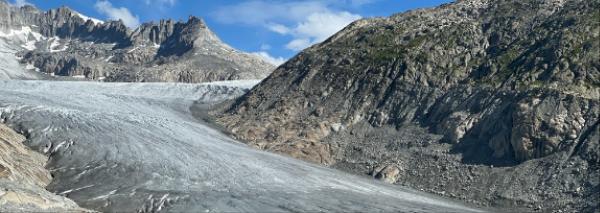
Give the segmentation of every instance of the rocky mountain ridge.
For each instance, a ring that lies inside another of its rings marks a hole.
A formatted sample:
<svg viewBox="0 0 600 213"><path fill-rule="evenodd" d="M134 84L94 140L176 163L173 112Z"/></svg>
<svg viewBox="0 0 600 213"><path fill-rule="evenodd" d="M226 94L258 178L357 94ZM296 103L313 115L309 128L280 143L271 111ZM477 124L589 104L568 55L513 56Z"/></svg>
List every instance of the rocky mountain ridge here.
<svg viewBox="0 0 600 213"><path fill-rule="evenodd" d="M381 179L488 205L528 207L532 210L544 208L557 210L598 209L600 155L598 151L598 131L600 112L600 58L598 1L562 0L497 1L463 0L430 9L415 10L385 18L368 19L357 21L322 43L306 49L283 65L245 96L215 112L216 119L239 138L256 147L361 174L369 174Z"/></svg>
<svg viewBox="0 0 600 213"><path fill-rule="evenodd" d="M29 69L39 71L50 76L73 76L93 80L116 81L153 81L200 82L220 80L259 79L268 75L274 66L251 54L240 52L223 43L206 25L202 19L192 16L185 22L170 20L162 20L157 23L145 23L133 30L128 28L120 21L103 22L86 17L66 7L51 10L43 12L31 6L14 7L3 0L0 3L0 28L8 41L16 41L24 50L17 53L18 60Z"/></svg>

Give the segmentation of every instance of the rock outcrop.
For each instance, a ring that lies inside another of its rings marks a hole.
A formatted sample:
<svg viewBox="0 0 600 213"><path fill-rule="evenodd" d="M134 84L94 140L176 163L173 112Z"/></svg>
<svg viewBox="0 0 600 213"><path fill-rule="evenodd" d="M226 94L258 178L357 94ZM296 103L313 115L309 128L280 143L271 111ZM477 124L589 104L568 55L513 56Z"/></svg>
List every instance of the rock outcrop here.
<svg viewBox="0 0 600 213"><path fill-rule="evenodd" d="M275 67L254 55L236 50L223 43L206 25L202 19L191 17L185 22L162 20L157 23L145 23L133 30L128 28L120 21L101 22L84 16L66 7L51 10L43 12L31 6L26 6L19 8L11 6L3 0L0 0L0 31L8 32L6 37L25 49L16 55L25 66L50 76L74 76L85 79L111 81L160 81L183 82L202 82L219 80L260 79L266 77ZM25 39L14 39L12 34L18 34Z"/></svg>
<svg viewBox="0 0 600 213"><path fill-rule="evenodd" d="M3 124L0 124L0 212L89 212L91 211L80 208L77 204L65 197L59 196L45 190L44 187L50 183L51 177L50 173L44 167L48 158L41 154L28 149L23 143L25 138L7 127Z"/></svg>
<svg viewBox="0 0 600 213"><path fill-rule="evenodd" d="M479 0L464 0L431 9L415 10L389 17L357 21L322 43L309 48L287 62L246 95L216 113L218 121L238 137L259 148L288 154L295 157L335 167L433 191L440 190L458 197L490 205L520 205L536 207L545 203L550 209L598 208L597 204L581 204L599 193L598 152L582 148L587 146L598 147L598 141L589 139L596 137L600 112L600 46L599 1L564 0L493 1ZM478 174L489 173L488 166L495 166L493 183L471 179L458 181L459 188L438 189L439 185L448 186L468 170ZM558 168L566 162L581 165L582 173L559 180L549 180L552 175L570 173ZM514 179L526 179L531 185L548 191L520 190L506 195ZM567 185L587 188L579 196L572 196L558 186L561 180ZM393 166L396 160L406 163L402 168L420 178L402 178L401 170ZM439 176L441 166L450 174L443 178ZM536 174L526 174L534 165L538 165ZM465 191L462 187L485 192L481 194ZM500 196L507 201L493 201ZM441 152L445 162L439 162ZM499 187L491 189L488 183Z"/></svg>

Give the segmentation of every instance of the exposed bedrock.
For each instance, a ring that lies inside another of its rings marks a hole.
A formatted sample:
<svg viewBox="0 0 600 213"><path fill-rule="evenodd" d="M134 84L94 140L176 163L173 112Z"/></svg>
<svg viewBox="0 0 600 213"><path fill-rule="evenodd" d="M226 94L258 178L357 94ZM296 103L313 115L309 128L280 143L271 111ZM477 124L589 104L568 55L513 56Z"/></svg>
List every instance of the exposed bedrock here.
<svg viewBox="0 0 600 213"><path fill-rule="evenodd" d="M490 188L495 182L472 182L471 189L490 193L477 197L470 190L453 192L454 196L495 205L493 198L508 182L523 181L537 186L550 183L549 177L566 173L565 162L581 165L588 173L563 179L565 184L585 188L584 194L598 194L598 152L584 147L597 147L598 141L593 139L600 115L600 38L598 1L565 0L495 1L463 0L430 9L415 10L385 18L368 19L356 21L324 42L308 48L278 68L266 79L244 96L213 112L217 121L239 138L256 147L335 167L397 183L422 186L426 190L436 190L434 182L448 186L456 179L444 179L432 172L445 165L456 177L471 167L483 174L491 166L496 179L502 182ZM496 205L530 205L533 211L539 205L548 205L555 209L597 209L588 202L593 196L583 197L573 195L559 187L546 188L553 196L545 196L543 192L532 190L504 196L507 201ZM431 152L448 154L447 162L402 165L392 159L407 158L408 162L432 160ZM423 175L412 179L396 178L403 170ZM355 155L343 154L356 149ZM372 133L381 137L365 137ZM412 149L419 155L406 153Z"/></svg>

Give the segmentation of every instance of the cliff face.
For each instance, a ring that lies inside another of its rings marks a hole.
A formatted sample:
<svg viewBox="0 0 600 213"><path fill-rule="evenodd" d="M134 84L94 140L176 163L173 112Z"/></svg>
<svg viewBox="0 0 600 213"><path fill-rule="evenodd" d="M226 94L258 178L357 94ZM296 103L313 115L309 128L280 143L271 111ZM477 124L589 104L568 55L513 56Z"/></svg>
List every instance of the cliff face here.
<svg viewBox="0 0 600 213"><path fill-rule="evenodd" d="M558 0L499 1L465 0L431 9L411 11L386 18L357 21L327 40L304 51L280 67L264 81L243 97L223 109L226 115L218 115L217 120L240 138L259 148L290 154L295 157L365 174L369 173L386 180L437 191L435 183L448 185L468 168L480 174L489 174L485 166L506 166L515 170L497 171L497 189L469 180L459 181L457 191L447 190L460 197L491 203L495 196L504 198L510 203L534 205L541 202L569 196L547 181L553 173L543 169L531 176L532 184L549 190L551 199L537 191L525 190L515 193L529 198L501 194L510 186L511 178L528 178L522 171L542 162L550 164L556 160L581 163L586 172L574 176L573 186L589 187L588 198L598 195L599 153L591 147L598 147L597 131L600 114L600 58L598 1ZM423 173L439 171L440 164L454 167L449 172L450 179ZM490 193L480 197L460 191L460 186L470 187ZM427 163L434 154L437 161L439 152L451 155L446 163ZM399 179L403 165L407 172L412 169L419 178ZM564 208L567 204L553 203L555 208ZM419 163L398 163L404 160L425 162ZM427 147L418 152L411 152L416 147ZM582 201L580 197L571 199L575 203ZM565 170L555 169L555 175Z"/></svg>
<svg viewBox="0 0 600 213"><path fill-rule="evenodd" d="M201 19L194 17L185 22L178 22L171 20L162 20L157 23L146 23L133 30L129 29L120 21L103 22L86 17L68 8L64 7L43 12L31 6L13 7L4 1L0 1L0 31L5 32L2 37L18 49L24 50L16 54L22 64L27 65L28 69L39 71L50 76L75 76L94 80L117 81L162 81L201 82L218 80L257 79L263 78L273 70L274 66L250 54L240 52L223 43L206 25Z"/></svg>
<svg viewBox="0 0 600 213"><path fill-rule="evenodd" d="M7 127L3 124L0 125L0 211L7 212L21 212L25 211L32 212L53 212L57 211L64 212L80 212L89 211L79 207L72 201L64 197L59 196L45 190L44 187L50 183L51 177L49 172L44 167L48 157L28 149L23 143L25 138Z"/></svg>
<svg viewBox="0 0 600 213"><path fill-rule="evenodd" d="M17 30L23 27L28 27L39 33L44 37L49 38L55 37L70 39L79 39L87 41L110 43L117 43L123 46L129 45L131 42L129 29L121 22L117 21L97 23L90 19L84 19L82 15L66 7L57 8L45 12L41 11L36 8L31 6L15 7L2 0L0 3L0 16L2 19L0 22L0 28L4 31L15 29Z"/></svg>

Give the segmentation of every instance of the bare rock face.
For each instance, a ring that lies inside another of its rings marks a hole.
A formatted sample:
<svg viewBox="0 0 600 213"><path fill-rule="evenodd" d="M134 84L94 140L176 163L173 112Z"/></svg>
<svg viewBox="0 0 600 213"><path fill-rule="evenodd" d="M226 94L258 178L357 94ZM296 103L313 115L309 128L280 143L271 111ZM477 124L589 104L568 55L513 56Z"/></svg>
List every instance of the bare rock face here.
<svg viewBox="0 0 600 213"><path fill-rule="evenodd" d="M515 151L499 150L495 156L510 156L519 162L557 152L558 143L576 138L584 127L592 125L598 116L599 81L598 76L598 44L591 41L598 38L597 26L593 25L595 3L575 1L568 1L562 4L543 3L539 17L531 17L526 8L533 7L533 2L518 2L476 4L470 1L462 1L435 9L414 11L384 19L362 20L351 25L322 44L309 48L281 67L264 82L227 110L231 115L222 117L222 122L250 141L261 140L272 131L281 133L268 140L278 142L293 137L303 139L301 132L311 132L318 140L329 134L333 123L349 126L360 120L366 120L374 126L391 125L401 126L406 123L417 122L432 128L435 133L444 134L449 142L458 143L468 137L476 137L481 140L493 140L492 146L509 147ZM259 120L270 124L265 128L246 135L246 127ZM278 130L273 128L301 126L294 123L309 124L310 129ZM499 19L518 24L508 28L500 23ZM499 15L483 17L484 12ZM523 10L511 10L513 6Z"/></svg>
<svg viewBox="0 0 600 213"><path fill-rule="evenodd" d="M18 39L8 36L4 38L17 44L18 48L26 47L16 55L22 64L33 70L52 76L75 76L83 79L111 81L142 81L201 82L221 80L254 79L263 79L273 70L274 66L253 55L236 50L223 43L206 25L202 19L192 16L186 21L161 20L157 23L145 23L133 30L128 28L120 21L101 22L90 19L68 8L64 7L43 12L31 6L26 6L19 8L10 5L2 0L0 4L0 30L7 33L16 32L22 34Z"/></svg>
<svg viewBox="0 0 600 213"><path fill-rule="evenodd" d="M44 187L50 183L51 177L49 172L43 168L48 158L43 155L29 149L22 144L25 138L2 124L0 124L0 211L5 212L91 212L77 206L73 201L46 191Z"/></svg>
<svg viewBox="0 0 600 213"><path fill-rule="evenodd" d="M381 180L388 183L396 183L401 172L401 170L398 166L394 165L381 165L375 168L374 168L371 174L375 179Z"/></svg>
<svg viewBox="0 0 600 213"><path fill-rule="evenodd" d="M598 165L598 161L582 149L590 143L595 147L598 142L589 139L591 129L597 128L600 110L600 52L597 1L568 0L564 1L496 1L464 0L431 9L410 11L390 17L357 21L324 42L307 49L283 65L246 95L215 113L218 121L239 138L268 150L290 153L312 153L300 158L363 174L382 163L397 158L412 163L408 167L424 175L401 183L433 190L436 182L447 185L468 168L482 172L486 166L515 168L497 173L498 184L510 189L504 182L516 177L540 180L532 185L543 184L547 171L563 173L561 169L544 167L536 174L524 175L525 171L538 164L556 165L556 158L588 165ZM495 205L532 205L569 196L559 187L544 186L552 196L547 197L536 191L519 191L518 195L502 195L507 203L492 203L493 198L469 197L475 201ZM575 185L582 184L599 171L589 169L587 174L569 179ZM499 194L501 190L468 180L476 190ZM415 126L427 130L421 134L431 135L431 141L423 141L407 130L421 132L406 126ZM439 159L440 154L449 162L427 163L414 162L432 158ZM573 204L553 202L555 209L575 208ZM423 174L432 171L450 172L454 177ZM590 181L591 194L598 193L597 181ZM471 196L459 188L453 195ZM581 203L585 198L571 198L571 203ZM539 194L540 199L519 199ZM377 138L365 137L375 133L384 134ZM401 134L399 140L390 135ZM431 186L417 184L428 182Z"/></svg>

